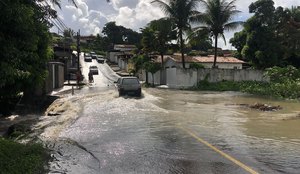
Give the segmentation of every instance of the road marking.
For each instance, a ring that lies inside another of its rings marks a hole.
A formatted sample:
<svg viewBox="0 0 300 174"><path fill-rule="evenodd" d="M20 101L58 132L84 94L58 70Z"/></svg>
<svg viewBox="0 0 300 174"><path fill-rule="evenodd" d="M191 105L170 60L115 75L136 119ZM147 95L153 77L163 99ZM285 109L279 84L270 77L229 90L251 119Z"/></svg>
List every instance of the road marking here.
<svg viewBox="0 0 300 174"><path fill-rule="evenodd" d="M258 174L258 172L257 172L250 167L244 164L238 160L232 157L224 152L220 150L216 147L212 145L206 141L196 135L191 131L182 127L178 126L178 128L179 128L187 133L198 141L207 146L224 157L231 161L242 168L248 172L252 174Z"/></svg>

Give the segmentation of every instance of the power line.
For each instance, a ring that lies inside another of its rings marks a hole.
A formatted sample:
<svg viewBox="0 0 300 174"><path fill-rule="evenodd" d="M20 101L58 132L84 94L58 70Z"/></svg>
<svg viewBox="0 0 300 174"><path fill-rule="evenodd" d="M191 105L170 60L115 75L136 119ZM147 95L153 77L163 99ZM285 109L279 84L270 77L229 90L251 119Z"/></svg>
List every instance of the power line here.
<svg viewBox="0 0 300 174"><path fill-rule="evenodd" d="M58 17L52 16L51 15L52 19L51 22L60 30L63 32L64 30L68 30L69 29L63 21L57 16ZM46 6L51 7L49 3L46 1L44 1L40 3L44 6Z"/></svg>

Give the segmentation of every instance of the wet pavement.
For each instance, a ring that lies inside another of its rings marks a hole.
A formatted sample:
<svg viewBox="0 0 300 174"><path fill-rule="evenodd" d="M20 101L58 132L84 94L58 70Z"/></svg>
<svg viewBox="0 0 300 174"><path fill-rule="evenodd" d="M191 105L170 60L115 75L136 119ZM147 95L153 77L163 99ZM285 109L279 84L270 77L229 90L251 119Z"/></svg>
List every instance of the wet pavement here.
<svg viewBox="0 0 300 174"><path fill-rule="evenodd" d="M300 169L300 108L298 102L266 99L240 93L228 92L203 92L161 89L143 89L143 96L139 98L129 96L119 97L113 86L113 82L117 77L106 64L97 64L94 59L92 63L83 63L83 69L92 64L98 65L101 73L94 77L95 83L79 91L73 96L67 96L49 107L55 110L63 110L62 114L55 117L45 117L36 127L43 127L45 131L40 136L53 151L52 155L54 159L50 164L50 173L145 173L188 173L284 173L299 173ZM253 104L257 102L273 105L280 105L284 109L274 112L264 112L242 107L237 104ZM87 75L86 69L82 72Z"/></svg>

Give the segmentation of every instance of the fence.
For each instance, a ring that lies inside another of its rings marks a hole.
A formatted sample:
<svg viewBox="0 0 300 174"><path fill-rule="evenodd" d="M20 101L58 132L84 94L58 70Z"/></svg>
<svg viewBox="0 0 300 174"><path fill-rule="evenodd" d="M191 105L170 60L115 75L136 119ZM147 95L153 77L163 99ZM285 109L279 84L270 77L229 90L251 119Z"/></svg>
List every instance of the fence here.
<svg viewBox="0 0 300 174"><path fill-rule="evenodd" d="M166 70L156 72L154 75L154 85L161 85L164 80L169 88L187 88L195 86L200 81L206 79L210 82L231 81L269 81L269 78L264 76L264 71L259 70L245 69L237 70L239 69L201 69L197 70L193 69L171 68L164 69ZM153 82L152 74L148 72L148 82L152 84ZM143 80L145 80L145 73L143 70ZM165 73L165 75L161 75L161 73Z"/></svg>

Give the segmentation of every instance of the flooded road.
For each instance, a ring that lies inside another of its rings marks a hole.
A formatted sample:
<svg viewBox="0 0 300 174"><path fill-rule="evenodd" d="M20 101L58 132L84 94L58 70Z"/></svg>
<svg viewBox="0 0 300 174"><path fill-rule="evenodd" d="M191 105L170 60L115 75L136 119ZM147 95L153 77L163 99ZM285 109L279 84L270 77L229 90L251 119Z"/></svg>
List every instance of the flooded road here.
<svg viewBox="0 0 300 174"><path fill-rule="evenodd" d="M239 93L227 92L204 92L156 89L143 89L143 97L137 98L129 96L119 97L111 82L116 78L110 70L105 68L106 64L99 64L102 74L95 78L96 84L85 88L73 96L68 96L49 107L66 111L57 117L47 118L40 123L39 127L45 127L45 131L41 136L43 140L47 141L47 146L53 150L53 160L50 164L50 173L135 173L182 173L260 173L299 173L300 169L300 103L291 101L281 101L259 98ZM284 109L274 112L263 112L247 108L239 104L253 104L257 102L273 105L279 105Z"/></svg>

